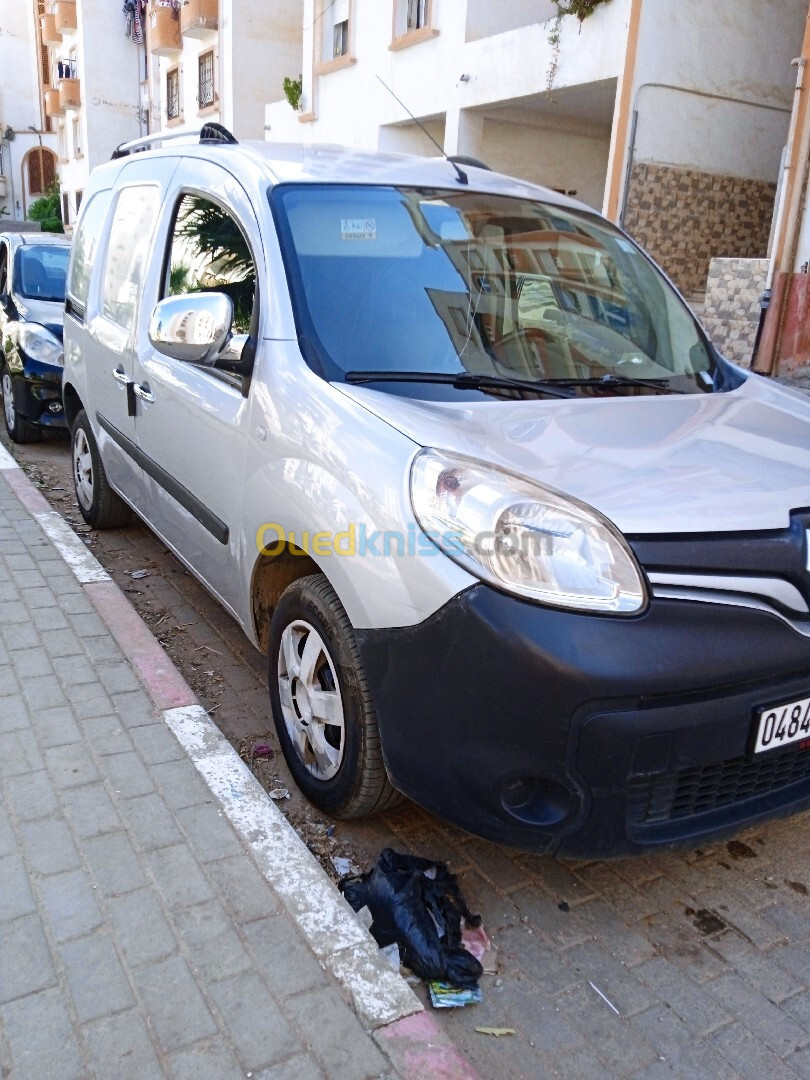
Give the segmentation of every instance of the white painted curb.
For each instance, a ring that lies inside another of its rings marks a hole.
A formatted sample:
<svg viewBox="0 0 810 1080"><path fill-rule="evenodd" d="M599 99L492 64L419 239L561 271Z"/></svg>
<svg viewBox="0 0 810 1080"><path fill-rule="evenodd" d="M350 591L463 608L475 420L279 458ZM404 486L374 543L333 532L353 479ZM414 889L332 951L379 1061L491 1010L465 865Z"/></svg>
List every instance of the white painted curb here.
<svg viewBox="0 0 810 1080"><path fill-rule="evenodd" d="M111 577L76 535L61 515L56 512L36 512L33 516L56 548L75 576L80 584L84 584L111 581Z"/></svg>
<svg viewBox="0 0 810 1080"><path fill-rule="evenodd" d="M404 980L380 959L377 945L279 809L272 802L261 785L199 704L165 711L164 718L217 799L234 828L251 851L263 875L311 947L322 966L330 970L349 995L362 1022L370 1031L424 1010L422 1004Z"/></svg>

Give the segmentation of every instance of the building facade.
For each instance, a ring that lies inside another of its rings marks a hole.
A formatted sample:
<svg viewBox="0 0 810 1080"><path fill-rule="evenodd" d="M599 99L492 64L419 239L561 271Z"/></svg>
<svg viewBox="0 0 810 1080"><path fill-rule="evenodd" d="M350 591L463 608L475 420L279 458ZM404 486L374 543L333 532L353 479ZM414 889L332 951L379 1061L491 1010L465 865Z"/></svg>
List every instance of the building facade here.
<svg viewBox="0 0 810 1080"><path fill-rule="evenodd" d="M6 222L25 220L32 202L43 195L58 176L58 163L56 153L57 137L45 113L43 94L51 86L47 49L43 46L40 29L40 15L44 9L44 0L0 0L0 231Z"/></svg>
<svg viewBox="0 0 810 1080"><path fill-rule="evenodd" d="M221 122L239 138L264 138L265 103L291 68L299 66L302 44L302 0L274 0L270 3L258 3L253 0L150 0L147 9L147 46L156 69L154 117L158 128L198 130L204 122Z"/></svg>
<svg viewBox="0 0 810 1080"><path fill-rule="evenodd" d="M45 0L41 24L47 55L49 83L44 92L45 111L56 134L61 176L63 222L68 230L75 222L90 172L96 165L108 160L117 145L147 132L149 119L143 88L148 85L148 56L143 38L134 41L120 5L103 0Z"/></svg>
<svg viewBox="0 0 810 1080"><path fill-rule="evenodd" d="M702 298L712 257L744 258L766 256L782 151L788 135L794 76L791 66L807 11L806 0L600 0L589 15L562 15L556 0L515 0L499 5L487 0L305 0L303 17L302 98L297 110L281 97L267 105L267 138L336 142L426 154L442 151L479 158L495 169L572 194L624 224L664 266L689 298ZM432 140L409 118L408 111L422 123Z"/></svg>

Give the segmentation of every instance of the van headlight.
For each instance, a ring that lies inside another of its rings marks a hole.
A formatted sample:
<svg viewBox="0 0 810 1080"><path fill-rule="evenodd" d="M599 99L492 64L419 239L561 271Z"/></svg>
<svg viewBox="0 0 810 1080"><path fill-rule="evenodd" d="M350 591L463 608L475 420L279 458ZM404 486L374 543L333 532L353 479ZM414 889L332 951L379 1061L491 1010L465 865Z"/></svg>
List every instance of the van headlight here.
<svg viewBox="0 0 810 1080"><path fill-rule="evenodd" d="M451 558L473 574L508 593L557 607L604 614L636 614L645 608L647 599L643 576L628 545L614 525L590 507L559 491L474 460L426 448L415 457L411 473L411 500L417 520L430 539Z"/></svg>
<svg viewBox="0 0 810 1080"><path fill-rule="evenodd" d="M33 360L55 366L63 366L64 362L63 346L46 327L36 324L21 324L19 330L19 348Z"/></svg>

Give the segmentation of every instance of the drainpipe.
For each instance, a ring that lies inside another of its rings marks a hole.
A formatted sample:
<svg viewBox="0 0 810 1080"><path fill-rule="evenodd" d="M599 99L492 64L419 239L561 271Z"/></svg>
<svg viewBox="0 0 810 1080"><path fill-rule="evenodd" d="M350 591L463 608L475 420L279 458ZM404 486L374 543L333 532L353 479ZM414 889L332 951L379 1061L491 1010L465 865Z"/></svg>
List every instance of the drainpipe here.
<svg viewBox="0 0 810 1080"><path fill-rule="evenodd" d="M795 166L793 161L798 134L805 75L808 58L804 55L793 60L792 65L798 68L793 110L785 155L785 162L779 202L774 228L775 247L771 257L765 289L760 304L761 310L752 359L752 367L756 364L760 345L771 304L773 283L776 275L778 261L787 268L787 275L793 275L797 255L807 188L810 159L806 153L803 157L798 190L800 194L796 212L788 220L784 246L778 251L779 236L785 219L785 213L789 213L787 193ZM773 374L783 339L784 324L790 290L787 286L782 293L777 314L776 334L773 347L762 368L756 369L765 374ZM786 251L788 255L787 262L783 258Z"/></svg>

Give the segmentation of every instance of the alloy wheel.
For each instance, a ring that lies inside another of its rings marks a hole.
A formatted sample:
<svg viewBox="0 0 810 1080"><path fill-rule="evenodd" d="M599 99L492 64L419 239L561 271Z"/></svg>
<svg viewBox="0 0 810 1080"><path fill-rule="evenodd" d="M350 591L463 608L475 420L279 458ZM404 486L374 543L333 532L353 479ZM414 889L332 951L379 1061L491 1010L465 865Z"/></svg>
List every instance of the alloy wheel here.
<svg viewBox="0 0 810 1080"><path fill-rule="evenodd" d="M281 710L290 740L300 761L313 777L321 781L331 780L341 768L345 749L345 719L342 699L334 665L324 642L317 630L304 620L296 620L285 627L281 637L278 659L278 682Z"/></svg>
<svg viewBox="0 0 810 1080"><path fill-rule="evenodd" d="M89 442L83 428L78 427L74 436L73 451L73 466L75 487L77 498L85 510L90 510L93 502L93 469L91 452Z"/></svg>
<svg viewBox="0 0 810 1080"><path fill-rule="evenodd" d="M13 388L10 374L7 369L3 372L2 381L2 389L3 403L6 426L9 431L13 431L15 426L16 415L13 397Z"/></svg>

